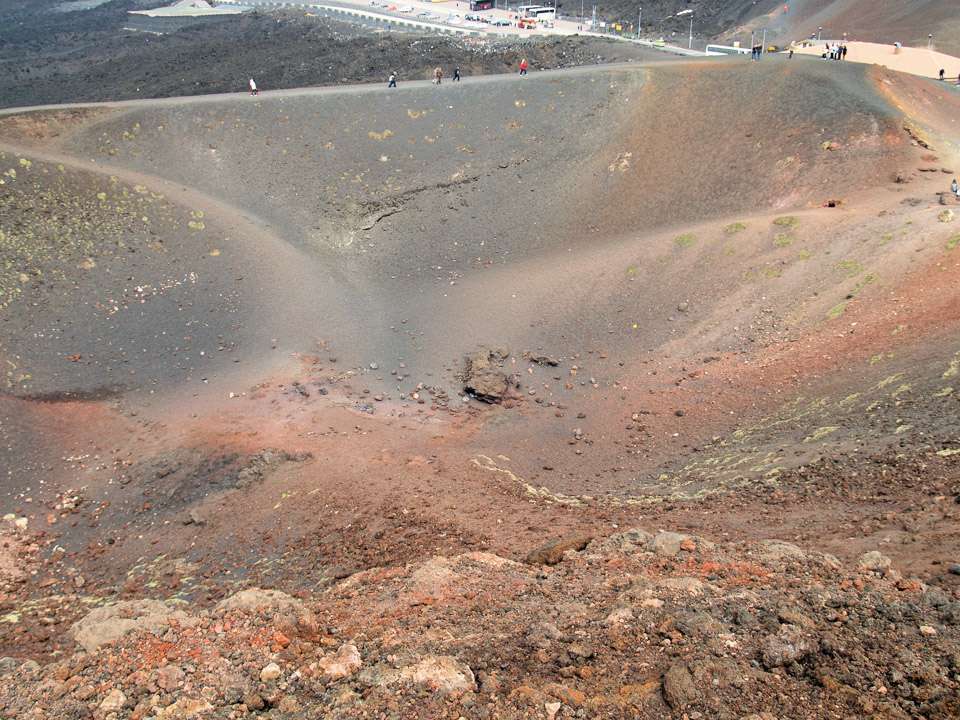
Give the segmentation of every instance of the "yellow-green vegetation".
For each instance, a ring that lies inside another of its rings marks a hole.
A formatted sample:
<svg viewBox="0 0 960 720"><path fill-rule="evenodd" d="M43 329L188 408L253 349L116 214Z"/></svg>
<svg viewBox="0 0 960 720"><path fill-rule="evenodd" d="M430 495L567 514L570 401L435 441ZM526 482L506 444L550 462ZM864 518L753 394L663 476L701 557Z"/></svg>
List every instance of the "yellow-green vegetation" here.
<svg viewBox="0 0 960 720"><path fill-rule="evenodd" d="M948 240L946 244L946 249L949 251L954 249L960 246L960 232Z"/></svg>
<svg viewBox="0 0 960 720"><path fill-rule="evenodd" d="M903 373L897 373L882 380L877 384L876 389L880 390L893 383L899 381L903 377Z"/></svg>
<svg viewBox="0 0 960 720"><path fill-rule="evenodd" d="M875 282L878 276L877 272L873 271L868 273L858 282L856 286L856 290L858 291L871 284Z"/></svg>
<svg viewBox="0 0 960 720"><path fill-rule="evenodd" d="M773 220L773 224L779 227L787 229L789 231L795 231L800 225L800 221L798 217L794 216L782 216Z"/></svg>
<svg viewBox="0 0 960 720"><path fill-rule="evenodd" d="M795 234L791 232L783 232L776 235L773 242L776 247L788 247L796 238Z"/></svg>
<svg viewBox="0 0 960 720"><path fill-rule="evenodd" d="M810 259L811 257L811 253L806 250L800 250L797 254L797 258L803 260Z"/></svg>
<svg viewBox="0 0 960 720"><path fill-rule="evenodd" d="M639 269L637 265L632 265L628 267L627 272L628 275L635 275L638 270Z"/></svg>
<svg viewBox="0 0 960 720"><path fill-rule="evenodd" d="M827 317L830 319L835 319L841 316L846 310L849 303L847 302L842 302L831 308L827 313Z"/></svg>
<svg viewBox="0 0 960 720"><path fill-rule="evenodd" d="M687 233L677 237L675 241L678 247L682 248L686 248L690 247L694 245L696 240L694 234Z"/></svg>
<svg viewBox="0 0 960 720"><path fill-rule="evenodd" d="M6 191L0 198L0 217L5 218L0 233L0 309L8 307L42 277L44 292L57 292L58 283L78 269L94 269L110 258L127 256L137 246L157 252L164 251L151 232L160 227L177 230L181 220L159 194L152 193L144 186L126 186L112 177L107 180L79 173L71 174L61 167L49 167L42 163L20 157L16 167L6 170ZM18 175L10 171L19 169Z"/></svg>
<svg viewBox="0 0 960 720"><path fill-rule="evenodd" d="M733 234L744 231L747 227L746 223L739 221L734 223L729 224L724 227L724 232L728 234Z"/></svg>
<svg viewBox="0 0 960 720"><path fill-rule="evenodd" d="M735 249L731 247L724 249L724 255L729 256L735 254Z"/></svg>
<svg viewBox="0 0 960 720"><path fill-rule="evenodd" d="M957 375L960 370L960 359L954 358L950 363L948 369L943 373L941 377L945 379L953 376Z"/></svg>
<svg viewBox="0 0 960 720"><path fill-rule="evenodd" d="M838 430L839 426L825 426L816 429L811 435L805 438L803 442L814 442L822 439L828 435Z"/></svg>
<svg viewBox="0 0 960 720"><path fill-rule="evenodd" d="M781 277L782 273L781 269L769 268L765 268L761 274L765 277L772 278L776 278Z"/></svg>
<svg viewBox="0 0 960 720"><path fill-rule="evenodd" d="M859 274L863 271L863 266L858 262L849 258L848 260L839 260L834 265L835 270L842 273L851 278Z"/></svg>

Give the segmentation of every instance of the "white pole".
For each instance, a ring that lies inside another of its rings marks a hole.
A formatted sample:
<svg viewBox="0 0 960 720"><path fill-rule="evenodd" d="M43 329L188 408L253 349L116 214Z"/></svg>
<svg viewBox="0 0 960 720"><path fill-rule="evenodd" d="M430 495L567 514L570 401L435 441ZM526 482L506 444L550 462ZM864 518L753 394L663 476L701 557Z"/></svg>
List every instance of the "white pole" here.
<svg viewBox="0 0 960 720"><path fill-rule="evenodd" d="M763 53L766 46L765 38L766 30L765 28L763 31L763 37L761 49L761 53Z"/></svg>
<svg viewBox="0 0 960 720"><path fill-rule="evenodd" d="M638 38L639 39L641 27L642 25L642 7L640 7L638 13L637 39Z"/></svg>
<svg viewBox="0 0 960 720"><path fill-rule="evenodd" d="M688 49L692 49L692 36L693 20L693 16L691 13L689 34Z"/></svg>

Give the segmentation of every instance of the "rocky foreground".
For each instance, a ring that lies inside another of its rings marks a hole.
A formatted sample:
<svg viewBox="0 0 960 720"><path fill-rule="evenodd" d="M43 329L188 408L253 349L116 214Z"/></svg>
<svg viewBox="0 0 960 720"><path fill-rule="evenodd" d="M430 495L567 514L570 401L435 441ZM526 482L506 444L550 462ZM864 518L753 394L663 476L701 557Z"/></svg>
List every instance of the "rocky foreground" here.
<svg viewBox="0 0 960 720"><path fill-rule="evenodd" d="M299 599L273 589L247 589L202 612L145 599L98 608L73 626L74 651L49 665L1 659L0 713L7 718L375 718L763 718L944 718L960 716L960 594L901 576L880 552L866 552L854 568L842 568L838 559L779 541L717 545L698 537L631 529L600 540L582 534L555 541L520 563L482 552L360 572Z"/></svg>

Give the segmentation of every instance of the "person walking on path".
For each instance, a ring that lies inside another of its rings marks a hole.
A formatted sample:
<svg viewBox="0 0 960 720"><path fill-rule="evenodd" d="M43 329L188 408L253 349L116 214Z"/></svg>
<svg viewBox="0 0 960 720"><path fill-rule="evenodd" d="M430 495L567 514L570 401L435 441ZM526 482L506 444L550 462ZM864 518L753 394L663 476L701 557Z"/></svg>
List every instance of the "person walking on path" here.
<svg viewBox="0 0 960 720"><path fill-rule="evenodd" d="M939 73L939 80L943 82L945 74L945 70L944 68L940 68Z"/></svg>
<svg viewBox="0 0 960 720"><path fill-rule="evenodd" d="M847 54L847 50L848 50L847 46L845 44L841 46L840 54L841 52L841 60L845 60Z"/></svg>
<svg viewBox="0 0 960 720"><path fill-rule="evenodd" d="M453 80L454 81L460 81L461 79L461 74L460 67L456 65L454 73Z"/></svg>
<svg viewBox="0 0 960 720"><path fill-rule="evenodd" d="M960 199L960 188L956 179L953 179L951 186L951 190L954 194L959 201Z"/></svg>
<svg viewBox="0 0 960 720"><path fill-rule="evenodd" d="M396 79L396 72L392 71L389 77L389 81L388 88L397 88Z"/></svg>
<svg viewBox="0 0 960 720"><path fill-rule="evenodd" d="M249 84L250 92L251 96L257 96L259 93L255 80L251 77L249 80Z"/></svg>
<svg viewBox="0 0 960 720"><path fill-rule="evenodd" d="M443 76L443 72L441 68L437 67L434 72L435 76L434 80L435 84L440 85Z"/></svg>
<svg viewBox="0 0 960 720"><path fill-rule="evenodd" d="M527 73L527 63L526 59L522 59L520 65L519 75L526 75Z"/></svg>

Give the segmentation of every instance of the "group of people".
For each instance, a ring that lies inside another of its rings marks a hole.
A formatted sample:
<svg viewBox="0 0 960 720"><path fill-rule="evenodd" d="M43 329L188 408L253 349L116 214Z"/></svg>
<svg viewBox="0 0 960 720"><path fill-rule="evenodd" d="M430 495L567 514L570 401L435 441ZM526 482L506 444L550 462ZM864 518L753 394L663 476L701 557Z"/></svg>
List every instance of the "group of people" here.
<svg viewBox="0 0 960 720"><path fill-rule="evenodd" d="M432 83L437 85L441 84L444 73L440 66L434 69ZM392 71L389 76L388 81L388 88L393 88L397 87L397 75L396 71ZM525 58L521 60L519 67L519 75L527 75L528 64ZM459 66L455 66L454 73L452 79L454 81L461 81L461 70ZM251 87L254 88L253 81L251 78Z"/></svg>
<svg viewBox="0 0 960 720"><path fill-rule="evenodd" d="M835 43L831 45L832 44L827 43L822 57L837 60L844 60L847 53L847 46Z"/></svg>
<svg viewBox="0 0 960 720"><path fill-rule="evenodd" d="M437 85L441 84L442 78L445 76L441 67L437 67L434 71L434 77L432 82ZM461 71L459 66L456 66L452 80L457 81L461 81ZM391 84L387 87L396 87L395 78L397 74L393 73L391 75Z"/></svg>
<svg viewBox="0 0 960 720"><path fill-rule="evenodd" d="M762 53L763 49L762 44L754 44L751 49L751 61L756 60L760 60Z"/></svg>
<svg viewBox="0 0 960 720"><path fill-rule="evenodd" d="M443 71L441 67L437 67L434 71L433 83L439 85L444 77ZM389 76L388 83L388 88L397 88L397 75L396 71L392 71ZM251 95L254 96L259 94L258 88L254 79L250 78L248 83ZM522 59L519 68L519 75L527 75L527 63L526 59ZM455 66L452 81L461 81L461 70L459 66Z"/></svg>

